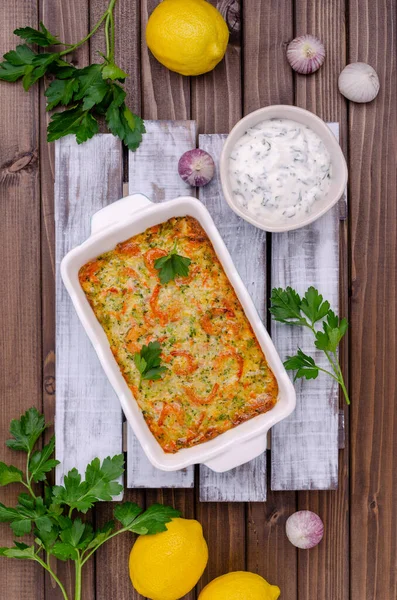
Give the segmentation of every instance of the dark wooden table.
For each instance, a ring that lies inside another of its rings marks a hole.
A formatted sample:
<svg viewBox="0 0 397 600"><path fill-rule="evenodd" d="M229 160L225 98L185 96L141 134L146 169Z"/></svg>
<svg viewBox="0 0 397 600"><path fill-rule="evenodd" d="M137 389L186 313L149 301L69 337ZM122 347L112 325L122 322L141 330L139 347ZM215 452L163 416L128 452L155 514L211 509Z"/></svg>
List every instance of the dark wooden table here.
<svg viewBox="0 0 397 600"><path fill-rule="evenodd" d="M284 600L395 600L397 596L397 543L396 276L397 203L396 184L397 79L396 70L396 0L261 0L222 0L215 2L226 16L232 31L226 59L210 74L192 79L184 78L164 69L148 53L144 39L145 24L157 0L119 0L117 7L117 61L131 75L126 83L131 107L147 119L196 119L200 132L227 132L242 115L267 104L294 104L311 110L327 121L341 122L341 142L349 163L349 217L341 226L342 268L341 305L351 324L348 342L344 346L342 356L353 405L346 413L348 443L340 458L339 491L327 492L270 492L266 504L200 504L194 491L127 491L126 498L147 505L155 500L175 504L187 515L201 520L210 549L210 561L199 586L229 570L248 569L259 573L280 586ZM54 411L54 286L53 147L46 143L46 117L43 93L36 87L26 94L19 85L0 84L0 228L2 276L0 350L0 455L4 461L16 460L3 446L10 420L34 404L52 420ZM3 0L0 9L0 46L2 54L17 43L11 31L18 26L36 26L41 18L50 30L69 42L82 38L103 11L107 0ZM121 536L100 551L85 573L84 600L138 599L130 584L125 567L132 540ZM40 568L30 563L0 559L1 597L10 600L57 600L60 596ZM346 62L367 61L378 71L381 87L378 98L370 105L348 104L337 91L337 77ZM296 35L308 32L318 35L327 45L327 62L314 77L295 76L285 59L285 44ZM312 551L296 551L284 535L285 518L297 508L311 508L322 515L327 532L321 545ZM74 60L80 66L95 58L101 39L77 52ZM103 503L93 516L97 524L108 519L113 507ZM14 501L17 493L2 488L0 500L8 505ZM1 545L12 542L7 526L0 526ZM71 575L61 563L59 570L70 584Z"/></svg>

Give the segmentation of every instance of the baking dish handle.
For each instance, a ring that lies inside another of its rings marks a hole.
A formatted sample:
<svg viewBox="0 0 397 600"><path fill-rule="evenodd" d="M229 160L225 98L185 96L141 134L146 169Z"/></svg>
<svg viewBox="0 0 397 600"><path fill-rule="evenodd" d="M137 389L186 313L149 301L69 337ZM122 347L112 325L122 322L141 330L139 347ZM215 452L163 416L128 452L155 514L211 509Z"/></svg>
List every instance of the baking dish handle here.
<svg viewBox="0 0 397 600"><path fill-rule="evenodd" d="M214 471L219 472L223 472L231 470L254 459L265 451L267 447L267 432L264 432L259 436L235 446L216 457L204 463L208 467Z"/></svg>
<svg viewBox="0 0 397 600"><path fill-rule="evenodd" d="M114 202L98 211L92 216L91 223L91 235L95 234L114 224L118 223L136 212L153 204L147 197L142 194L133 194Z"/></svg>

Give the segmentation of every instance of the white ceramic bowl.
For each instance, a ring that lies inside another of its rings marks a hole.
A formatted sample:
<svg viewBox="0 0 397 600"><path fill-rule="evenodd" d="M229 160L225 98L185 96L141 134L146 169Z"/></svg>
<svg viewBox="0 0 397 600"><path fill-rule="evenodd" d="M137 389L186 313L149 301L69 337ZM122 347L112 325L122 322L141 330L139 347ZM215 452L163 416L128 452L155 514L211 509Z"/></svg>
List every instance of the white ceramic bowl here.
<svg viewBox="0 0 397 600"><path fill-rule="evenodd" d="M274 105L259 109L247 115L236 124L227 138L222 151L220 161L220 178L225 199L234 212L247 221L259 228L271 232L283 232L293 230L305 226L319 218L338 202L345 190L348 176L347 165L342 151L338 142L326 123L314 114L306 110L297 107L286 105ZM332 165L332 174L329 192L324 199L313 204L311 212L307 215L302 215L296 220L285 222L285 219L279 221L260 219L253 216L235 200L231 187L229 175L229 157L236 143L246 132L250 128L265 120L279 118L294 120L309 127L320 137L330 154Z"/></svg>
<svg viewBox="0 0 397 600"><path fill-rule="evenodd" d="M207 209L195 198L183 197L155 205L142 195L137 194L117 201L96 213L92 219L92 234L85 242L68 253L61 262L61 276L70 295L78 315L97 353L99 359L120 401L126 417L149 459L155 467L168 471L178 470L197 463L203 463L217 471L227 471L254 458L266 450L266 432L276 423L288 416L295 408L295 391L274 346L234 265L227 249ZM196 218L205 230L226 273L238 297L277 380L279 389L278 401L273 409L246 422L220 435L214 439L191 448L183 449L174 454L165 453L150 431L138 406L120 371L111 351L105 332L97 320L79 283L78 274L80 268L88 261L112 249L119 243L171 218L186 215Z"/></svg>

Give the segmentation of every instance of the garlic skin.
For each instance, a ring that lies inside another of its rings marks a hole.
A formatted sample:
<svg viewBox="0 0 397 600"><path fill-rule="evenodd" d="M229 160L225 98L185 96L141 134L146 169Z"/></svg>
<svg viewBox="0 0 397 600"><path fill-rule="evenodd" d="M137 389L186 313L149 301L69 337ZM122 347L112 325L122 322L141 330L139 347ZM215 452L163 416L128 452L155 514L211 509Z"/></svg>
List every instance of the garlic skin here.
<svg viewBox="0 0 397 600"><path fill-rule="evenodd" d="M194 187L200 187L209 183L213 178L215 170L215 164L210 154L200 149L194 149L184 153L179 160L178 167L178 173L183 180Z"/></svg>
<svg viewBox="0 0 397 600"><path fill-rule="evenodd" d="M360 62L348 64L341 72L338 79L338 84L339 90L343 96L352 101L358 103L362 103L371 102L377 95L379 91L380 85L378 76L375 70L368 64Z"/></svg>
<svg viewBox="0 0 397 600"><path fill-rule="evenodd" d="M287 59L292 68L299 73L304 74L309 74L318 70L322 65L325 59L325 49L324 45L319 39L312 35L306 34L307 35L299 36L290 42L287 49Z"/></svg>
<svg viewBox="0 0 397 600"><path fill-rule="evenodd" d="M302 510L294 513L286 520L286 534L290 542L295 546L301 549L309 549L314 547L319 544L323 537L324 531L324 526L320 517L314 512L306 510Z"/></svg>

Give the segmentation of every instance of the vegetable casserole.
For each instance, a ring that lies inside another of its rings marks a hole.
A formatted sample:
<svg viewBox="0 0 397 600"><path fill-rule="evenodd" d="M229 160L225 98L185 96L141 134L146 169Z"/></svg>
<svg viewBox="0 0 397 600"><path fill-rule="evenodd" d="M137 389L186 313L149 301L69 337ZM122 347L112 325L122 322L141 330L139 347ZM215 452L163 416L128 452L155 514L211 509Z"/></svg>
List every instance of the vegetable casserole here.
<svg viewBox="0 0 397 600"><path fill-rule="evenodd" d="M205 232L195 218L177 217L150 228L126 241L86 264L79 270L79 280L89 302L105 332L118 365L142 412L148 426L164 451L170 453L207 441L245 421L271 409L277 401L278 388L277 383L234 291ZM162 366L152 378L144 378L139 368L139 359L152 346L158 347ZM177 251L179 259L189 264L184 273L170 280L164 278L158 265Z"/></svg>

